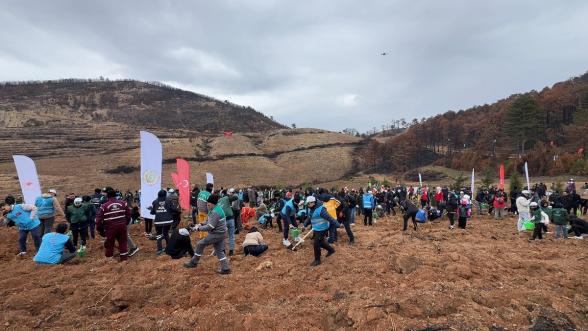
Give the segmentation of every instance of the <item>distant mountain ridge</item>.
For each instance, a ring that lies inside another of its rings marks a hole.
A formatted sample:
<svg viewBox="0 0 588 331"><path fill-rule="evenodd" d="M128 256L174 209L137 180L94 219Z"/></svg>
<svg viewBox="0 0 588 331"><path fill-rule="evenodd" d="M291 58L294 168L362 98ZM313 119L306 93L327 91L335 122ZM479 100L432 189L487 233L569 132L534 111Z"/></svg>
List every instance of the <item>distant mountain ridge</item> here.
<svg viewBox="0 0 588 331"><path fill-rule="evenodd" d="M207 133L216 133L224 131L243 132L260 132L265 130L280 129L285 127L250 107L245 107L199 94L175 88L159 83L150 83L131 80L91 80L65 79L63 80L36 82L8 82L0 84L0 125L13 128L26 127L48 127L75 124L92 126L102 123L113 123L140 128L151 127L190 130Z"/></svg>

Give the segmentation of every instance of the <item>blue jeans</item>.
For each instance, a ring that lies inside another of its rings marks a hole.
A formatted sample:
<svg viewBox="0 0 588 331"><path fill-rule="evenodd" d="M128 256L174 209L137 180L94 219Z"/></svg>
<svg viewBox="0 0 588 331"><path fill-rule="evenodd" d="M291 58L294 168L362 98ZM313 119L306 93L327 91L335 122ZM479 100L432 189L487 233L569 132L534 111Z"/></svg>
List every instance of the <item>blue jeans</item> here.
<svg viewBox="0 0 588 331"><path fill-rule="evenodd" d="M228 231L229 245L229 250L233 251L235 246L235 220L232 218L228 218L227 216L226 223Z"/></svg>
<svg viewBox="0 0 588 331"><path fill-rule="evenodd" d="M555 228L555 238L559 238L560 236L565 239L567 239L568 238L567 233L567 225L557 225L556 223Z"/></svg>
<svg viewBox="0 0 588 331"><path fill-rule="evenodd" d="M351 224L355 224L356 210L355 206L354 208L351 208L350 218L350 222Z"/></svg>
<svg viewBox="0 0 588 331"><path fill-rule="evenodd" d="M42 227L38 226L30 230L19 230L19 246L20 252L26 252L26 243L28 234L30 231L36 250L38 251L41 244L41 228Z"/></svg>

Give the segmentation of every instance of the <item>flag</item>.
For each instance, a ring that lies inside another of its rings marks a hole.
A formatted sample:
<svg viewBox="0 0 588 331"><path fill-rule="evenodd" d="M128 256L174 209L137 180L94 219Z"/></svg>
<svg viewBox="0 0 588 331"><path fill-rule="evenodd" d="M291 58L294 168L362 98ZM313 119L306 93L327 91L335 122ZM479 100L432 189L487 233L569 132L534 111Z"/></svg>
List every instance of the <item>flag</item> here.
<svg viewBox="0 0 588 331"><path fill-rule="evenodd" d="M504 190L505 175L504 170L504 166L505 165L501 164L499 170L499 178L500 182L499 187L500 189Z"/></svg>
<svg viewBox="0 0 588 331"><path fill-rule="evenodd" d="M526 180L527 185L527 189L531 190L529 189L531 188L530 185L529 174L528 169L528 165L526 161L524 165Z"/></svg>
<svg viewBox="0 0 588 331"><path fill-rule="evenodd" d="M18 155L13 155L13 158L17 172L22 192L23 198L26 204L34 204L37 197L41 196L41 189L38 178L36 167L34 161L30 158L26 156Z"/></svg>
<svg viewBox="0 0 588 331"><path fill-rule="evenodd" d="M207 172L206 175L206 182L207 184L211 183L209 184L214 184L214 181L213 174L209 172Z"/></svg>
<svg viewBox="0 0 588 331"><path fill-rule="evenodd" d="M419 186L422 187L422 177L420 173L418 174L419 180Z"/></svg>
<svg viewBox="0 0 588 331"><path fill-rule="evenodd" d="M224 131L223 133L225 137L232 137L233 133L232 131Z"/></svg>
<svg viewBox="0 0 588 331"><path fill-rule="evenodd" d="M141 188L140 203L141 207L140 214L142 217L152 219L153 217L148 208L157 197L158 192L161 188L162 158L162 146L159 139L154 135L146 131L141 131L140 133L141 179Z"/></svg>
<svg viewBox="0 0 588 331"><path fill-rule="evenodd" d="M471 189L472 199L474 198L475 184L474 186L475 178L475 170L473 167L471 177Z"/></svg>
<svg viewBox="0 0 588 331"><path fill-rule="evenodd" d="M172 173L172 178L177 189L178 189L180 196L180 200L179 200L181 208L185 210L190 210L190 169L189 164L186 160L178 158L176 161L177 173Z"/></svg>

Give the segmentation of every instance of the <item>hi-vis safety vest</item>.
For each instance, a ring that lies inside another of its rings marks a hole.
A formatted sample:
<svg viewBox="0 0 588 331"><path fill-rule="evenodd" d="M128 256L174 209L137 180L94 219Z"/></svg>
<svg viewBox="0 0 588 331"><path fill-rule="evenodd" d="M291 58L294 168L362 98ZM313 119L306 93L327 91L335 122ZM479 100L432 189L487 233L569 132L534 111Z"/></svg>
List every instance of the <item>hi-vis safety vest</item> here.
<svg viewBox="0 0 588 331"><path fill-rule="evenodd" d="M317 207L312 213L311 219L312 229L314 231L324 231L328 229L329 227L329 222L323 218L322 218L320 214L324 207L322 204L321 206Z"/></svg>

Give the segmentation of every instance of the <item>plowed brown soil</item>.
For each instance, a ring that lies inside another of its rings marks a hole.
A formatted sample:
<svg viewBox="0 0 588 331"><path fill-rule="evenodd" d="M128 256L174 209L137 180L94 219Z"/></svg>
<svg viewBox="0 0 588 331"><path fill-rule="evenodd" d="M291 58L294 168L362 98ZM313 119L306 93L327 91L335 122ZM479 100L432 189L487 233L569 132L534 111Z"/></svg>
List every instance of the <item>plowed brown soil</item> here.
<svg viewBox="0 0 588 331"><path fill-rule="evenodd" d="M299 251L291 252L282 247L276 230L262 230L271 250L259 258L239 254L231 258L232 275L222 276L215 274L218 261L207 252L197 269L184 269L181 264L188 260L172 260L166 256L155 256L155 243L142 237L142 226L134 226L133 234L142 249L130 261L122 263L104 258L99 239L90 242L88 256L63 266L38 266L30 259L17 259L17 230L2 228L0 236L0 326L7 330L39 329L128 330L264 330L268 329L327 330L361 329L380 330L510 330L533 329L588 330L588 240L554 240L551 233L541 242L527 242L528 234L515 234L515 219L496 222L486 217L472 220L468 230L447 230L447 221L420 227L418 232L401 233L401 218L392 217L377 221L374 227L354 226L357 243L353 246L347 245L345 232L341 229L337 252L315 268L308 266L312 259L311 240L307 241ZM244 238L241 233L237 240L238 246Z"/></svg>

